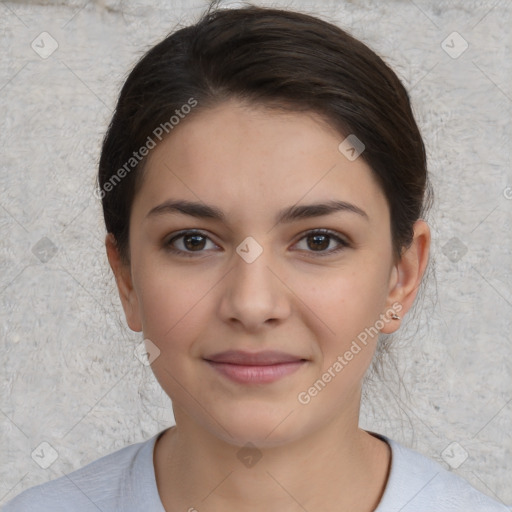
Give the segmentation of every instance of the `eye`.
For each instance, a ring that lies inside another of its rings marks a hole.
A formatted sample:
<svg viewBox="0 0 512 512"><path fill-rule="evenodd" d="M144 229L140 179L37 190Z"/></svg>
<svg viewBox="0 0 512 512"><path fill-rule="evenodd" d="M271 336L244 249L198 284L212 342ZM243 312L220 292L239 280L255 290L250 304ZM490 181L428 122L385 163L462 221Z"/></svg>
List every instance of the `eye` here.
<svg viewBox="0 0 512 512"><path fill-rule="evenodd" d="M207 235L199 231L184 231L173 237L164 243L165 249L173 253L191 257L195 255L194 253L201 254L205 250L208 241L215 247L219 247L211 241Z"/></svg>
<svg viewBox="0 0 512 512"><path fill-rule="evenodd" d="M306 233L299 241L305 240L305 248L299 249L308 252L318 253L318 256L326 256L340 251L349 246L349 243L336 234L336 233L326 229L318 229L316 230L312 230ZM339 246L329 249L331 250L326 250L334 240Z"/></svg>
<svg viewBox="0 0 512 512"><path fill-rule="evenodd" d="M198 256L206 250L219 247L210 240L207 235L200 231L194 230L180 232L164 243L165 250L175 254L191 257ZM298 249L311 253L317 253L318 256L326 256L336 253L349 246L349 243L342 238L336 233L326 229L316 229L305 233L296 245L300 245L300 242L305 241L305 247ZM332 244L333 240L338 245L326 251ZM208 242L213 246L207 248Z"/></svg>

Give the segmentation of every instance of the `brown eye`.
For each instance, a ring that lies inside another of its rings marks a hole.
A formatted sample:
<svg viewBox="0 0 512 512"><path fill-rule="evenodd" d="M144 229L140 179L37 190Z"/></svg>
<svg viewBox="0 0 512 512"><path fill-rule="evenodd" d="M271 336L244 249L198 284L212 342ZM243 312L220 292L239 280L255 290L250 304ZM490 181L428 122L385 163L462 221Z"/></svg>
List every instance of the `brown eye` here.
<svg viewBox="0 0 512 512"><path fill-rule="evenodd" d="M306 237L308 241L308 247L314 250L323 250L327 249L330 243L330 239L329 235L321 234L317 234L313 235L309 235Z"/></svg>
<svg viewBox="0 0 512 512"><path fill-rule="evenodd" d="M316 230L306 233L299 242L305 241L306 242L300 250L305 250L303 251L318 253L318 256L329 255L339 251L349 246L349 244L338 235L328 230ZM331 250L327 250L330 246Z"/></svg>
<svg viewBox="0 0 512 512"><path fill-rule="evenodd" d="M203 249L205 244L205 237L201 235L194 234L192 235L187 235L183 237L183 244L187 250L191 250L193 251L197 249Z"/></svg>
<svg viewBox="0 0 512 512"><path fill-rule="evenodd" d="M204 234L196 231L186 231L181 233L167 241L164 245L166 250L170 251L170 252L186 256L193 256L193 253L202 254L209 247L206 247L209 241L214 247L218 247Z"/></svg>

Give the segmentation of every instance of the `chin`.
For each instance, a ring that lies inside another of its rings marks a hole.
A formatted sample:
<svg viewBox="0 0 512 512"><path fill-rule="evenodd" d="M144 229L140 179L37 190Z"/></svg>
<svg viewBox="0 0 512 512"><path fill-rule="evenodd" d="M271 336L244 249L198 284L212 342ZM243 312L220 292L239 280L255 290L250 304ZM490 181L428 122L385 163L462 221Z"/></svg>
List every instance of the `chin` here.
<svg viewBox="0 0 512 512"><path fill-rule="evenodd" d="M215 414L215 418L222 418L221 425L209 422L209 429L215 436L232 445L243 447L249 442L259 448L273 447L287 444L300 438L305 427L303 413L298 407L291 406L287 407L282 404L273 404L263 403L259 404L248 403L226 410L218 410Z"/></svg>

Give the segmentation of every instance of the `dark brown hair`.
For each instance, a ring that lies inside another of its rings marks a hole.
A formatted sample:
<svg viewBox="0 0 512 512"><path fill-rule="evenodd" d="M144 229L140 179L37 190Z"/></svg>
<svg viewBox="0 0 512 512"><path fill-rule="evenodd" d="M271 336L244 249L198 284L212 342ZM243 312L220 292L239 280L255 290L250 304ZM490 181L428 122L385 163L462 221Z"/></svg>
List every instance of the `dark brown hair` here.
<svg viewBox="0 0 512 512"><path fill-rule="evenodd" d="M393 248L397 258L412 240L414 223L428 207L431 195L424 144L412 112L408 94L397 76L379 56L364 44L336 26L312 16L283 10L250 6L238 9L209 9L197 23L174 32L146 53L130 73L121 91L117 106L104 140L99 165L98 182L107 232L114 234L123 259L129 263L129 222L131 207L140 183L147 150L160 141L163 131L171 136L176 122L230 99L237 99L250 104L319 114L344 137L353 134L366 146L361 156L371 168L387 199L390 210Z"/></svg>

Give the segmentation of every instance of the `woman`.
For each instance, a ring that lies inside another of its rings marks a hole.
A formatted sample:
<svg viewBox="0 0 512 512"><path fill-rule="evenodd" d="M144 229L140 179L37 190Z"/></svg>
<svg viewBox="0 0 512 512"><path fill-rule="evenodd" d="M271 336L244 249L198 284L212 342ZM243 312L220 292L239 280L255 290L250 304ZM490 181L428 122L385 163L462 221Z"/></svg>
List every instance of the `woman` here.
<svg viewBox="0 0 512 512"><path fill-rule="evenodd" d="M197 24L175 32L149 51L134 68L124 86L103 145L99 168L99 191L107 230L106 247L129 328L144 335L147 362L172 402L176 424L147 441L124 448L63 477L25 491L6 506L5 510L96 510L217 511L224 510L389 512L394 511L503 511L508 510L434 462L381 435L358 428L362 381L375 353L380 335L397 331L414 302L429 260L430 231L423 218L430 196L424 146L406 92L396 75L373 51L337 27L313 17L287 11L252 7L232 10L211 10Z"/></svg>

